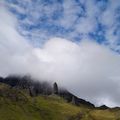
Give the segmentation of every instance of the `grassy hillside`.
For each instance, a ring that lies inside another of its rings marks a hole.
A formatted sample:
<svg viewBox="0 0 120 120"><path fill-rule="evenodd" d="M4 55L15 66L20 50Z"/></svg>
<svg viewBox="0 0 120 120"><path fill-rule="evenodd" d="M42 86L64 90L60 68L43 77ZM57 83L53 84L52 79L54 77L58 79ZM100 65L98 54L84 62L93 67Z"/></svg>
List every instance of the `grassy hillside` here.
<svg viewBox="0 0 120 120"><path fill-rule="evenodd" d="M84 106L80 106L78 107L67 102L61 98L55 95L45 96L30 97L28 93L27 95L27 90L23 90L25 91L13 88L5 84L1 84L0 82L0 120L120 120L120 110L118 109L114 109L100 110L91 108L91 109Z"/></svg>

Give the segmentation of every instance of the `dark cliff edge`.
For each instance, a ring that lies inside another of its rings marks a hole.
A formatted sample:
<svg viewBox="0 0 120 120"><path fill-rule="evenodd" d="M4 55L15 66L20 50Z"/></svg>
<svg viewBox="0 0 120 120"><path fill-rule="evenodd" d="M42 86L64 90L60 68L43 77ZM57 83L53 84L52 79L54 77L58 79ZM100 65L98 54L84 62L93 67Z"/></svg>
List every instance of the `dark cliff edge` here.
<svg viewBox="0 0 120 120"><path fill-rule="evenodd" d="M73 94L71 93L67 90L58 88L58 87L57 83L54 83L53 87L52 84L47 82L38 81L33 79L29 76L9 76L5 78L1 77L0 78L0 82L3 83L10 85L12 89L13 88L26 89L29 91L30 96L35 97L33 96L44 95L48 95L55 94L63 98L68 102L72 102L71 103L76 105L78 106L83 105L87 107L90 107L95 108L94 104L91 103L83 99L79 98ZM107 107L103 108L105 109L109 108Z"/></svg>

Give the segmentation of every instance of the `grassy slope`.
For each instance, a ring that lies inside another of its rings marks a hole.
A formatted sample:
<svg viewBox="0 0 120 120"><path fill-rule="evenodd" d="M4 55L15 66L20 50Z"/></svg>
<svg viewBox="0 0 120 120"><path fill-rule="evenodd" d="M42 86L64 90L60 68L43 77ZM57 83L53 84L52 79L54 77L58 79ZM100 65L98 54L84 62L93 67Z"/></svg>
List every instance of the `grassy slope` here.
<svg viewBox="0 0 120 120"><path fill-rule="evenodd" d="M12 89L8 86L4 84L0 84L0 120L120 120L120 110L97 110L89 109L83 106L79 107L73 105L65 102L63 99L57 96L51 95L53 96L45 96L31 97L24 91L17 91L16 89Z"/></svg>

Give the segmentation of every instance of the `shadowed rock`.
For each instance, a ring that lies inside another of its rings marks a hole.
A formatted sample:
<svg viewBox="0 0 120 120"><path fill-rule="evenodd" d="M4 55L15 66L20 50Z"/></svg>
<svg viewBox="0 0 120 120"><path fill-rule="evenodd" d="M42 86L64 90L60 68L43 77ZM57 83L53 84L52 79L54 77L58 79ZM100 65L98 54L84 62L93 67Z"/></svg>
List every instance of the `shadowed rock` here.
<svg viewBox="0 0 120 120"><path fill-rule="evenodd" d="M110 108L108 106L104 105L101 106L97 108L103 110Z"/></svg>
<svg viewBox="0 0 120 120"><path fill-rule="evenodd" d="M53 92L54 94L58 94L58 86L56 82L53 84Z"/></svg>
<svg viewBox="0 0 120 120"><path fill-rule="evenodd" d="M76 97L72 96L72 100L71 103L75 105L76 103L75 102L75 98Z"/></svg>
<svg viewBox="0 0 120 120"><path fill-rule="evenodd" d="M26 89L28 90L30 95L32 96L36 96L40 94L44 94L47 95L52 94L52 88L49 83L40 81L37 81L33 79L29 76L21 76L23 77L19 76L9 76L5 78L0 78L0 82L7 84L14 88L22 89Z"/></svg>
<svg viewBox="0 0 120 120"><path fill-rule="evenodd" d="M90 103L90 102L83 99L79 98L73 94L66 90L62 89L60 90L59 91L59 96L63 97L66 101L67 99L67 102L72 102L76 105L78 106L83 105L85 105L87 107L94 108L95 107L94 104Z"/></svg>
<svg viewBox="0 0 120 120"><path fill-rule="evenodd" d="M51 86L48 82L45 82L37 81L33 79L29 76L9 76L5 78L0 78L0 82L7 84L11 86L11 88L26 89L30 95L31 96L33 97L39 95L51 95L52 93L57 95L63 98L68 102L72 102L74 104L79 106L80 105L86 105L88 107L93 107L95 106L91 103L83 99L79 98L73 94L68 91L64 89L59 88L58 90L58 86L56 82L53 85L53 89Z"/></svg>

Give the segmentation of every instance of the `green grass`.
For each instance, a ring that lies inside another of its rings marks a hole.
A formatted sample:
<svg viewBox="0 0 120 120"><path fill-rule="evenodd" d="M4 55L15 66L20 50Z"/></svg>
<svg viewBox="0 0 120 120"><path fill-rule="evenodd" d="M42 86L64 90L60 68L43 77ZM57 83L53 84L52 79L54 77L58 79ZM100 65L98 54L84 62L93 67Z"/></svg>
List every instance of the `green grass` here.
<svg viewBox="0 0 120 120"><path fill-rule="evenodd" d="M116 109L100 110L91 108L91 109L84 106L83 105L79 107L76 106L66 102L65 100L55 95L45 96L30 97L27 93L27 91L21 91L14 89L12 89L8 86L4 84L0 84L0 120L120 120L120 111L119 109L115 110Z"/></svg>
<svg viewBox="0 0 120 120"><path fill-rule="evenodd" d="M108 110L95 110L91 112L92 119L93 118L97 120L116 120L115 117L114 113L113 113Z"/></svg>
<svg viewBox="0 0 120 120"><path fill-rule="evenodd" d="M54 95L50 96L46 96L30 97L25 91L21 91L14 89L12 89L8 86L4 84L1 84L0 87L0 118L2 118L2 120L66 120L70 117L75 115L80 112L80 108L67 103L63 99L59 97Z"/></svg>

